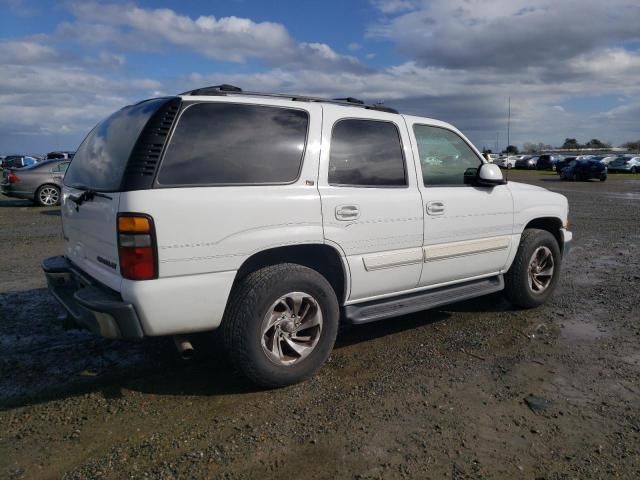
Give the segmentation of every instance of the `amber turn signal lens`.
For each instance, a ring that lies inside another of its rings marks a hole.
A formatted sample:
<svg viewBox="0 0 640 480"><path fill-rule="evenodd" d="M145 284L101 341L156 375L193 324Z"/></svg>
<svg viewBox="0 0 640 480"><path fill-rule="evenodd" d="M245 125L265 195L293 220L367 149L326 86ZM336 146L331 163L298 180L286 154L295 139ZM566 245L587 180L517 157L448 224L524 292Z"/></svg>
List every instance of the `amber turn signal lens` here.
<svg viewBox="0 0 640 480"><path fill-rule="evenodd" d="M150 223L148 218L140 216L118 216L118 233L149 233L151 229Z"/></svg>

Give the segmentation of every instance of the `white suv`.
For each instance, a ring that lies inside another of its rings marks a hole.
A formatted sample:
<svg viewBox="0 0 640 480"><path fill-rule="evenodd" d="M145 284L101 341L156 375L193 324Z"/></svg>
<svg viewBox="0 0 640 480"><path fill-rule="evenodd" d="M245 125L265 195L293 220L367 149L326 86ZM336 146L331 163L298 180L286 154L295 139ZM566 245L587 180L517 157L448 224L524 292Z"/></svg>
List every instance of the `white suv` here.
<svg viewBox="0 0 640 480"><path fill-rule="evenodd" d="M177 337L182 348L189 348L187 334L220 328L231 357L246 376L263 386L282 386L309 378L325 361L332 350L340 322L358 324L401 315L503 290L514 305L527 308L545 303L557 283L562 258L572 237L567 227L567 198L534 186L504 181L498 167L485 162L474 146L453 126L433 119L404 115L388 108L366 105L354 99L330 100L296 96L245 93L236 87L225 85L190 91L175 97L151 99L121 109L96 126L81 144L65 176L62 206L65 255L44 260L43 266L51 291L77 324L111 339L169 335Z"/></svg>

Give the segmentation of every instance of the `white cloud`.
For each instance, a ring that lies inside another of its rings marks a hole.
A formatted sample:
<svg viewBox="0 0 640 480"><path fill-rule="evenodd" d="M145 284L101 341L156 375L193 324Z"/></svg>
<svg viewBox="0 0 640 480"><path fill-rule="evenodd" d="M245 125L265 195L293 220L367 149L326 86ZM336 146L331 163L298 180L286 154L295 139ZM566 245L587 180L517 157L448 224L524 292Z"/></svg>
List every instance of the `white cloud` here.
<svg viewBox="0 0 640 480"><path fill-rule="evenodd" d="M372 25L370 35L385 35L394 42L402 53L424 65L439 65L454 68L480 68L493 67L508 71L535 65L549 65L567 60L584 53L613 44L640 39L638 20L640 16L640 4L633 0L611 0L604 2L597 0L538 0L533 7L529 0L432 0L421 2L419 8L383 20L382 25Z"/></svg>
<svg viewBox="0 0 640 480"><path fill-rule="evenodd" d="M392 14L409 11L415 9L420 2L415 0L371 0L374 7L378 9L382 12L386 14Z"/></svg>
<svg viewBox="0 0 640 480"><path fill-rule="evenodd" d="M0 42L0 64L19 64L23 65L49 63L55 61L60 57L58 53L54 48L32 41L21 40L17 41L6 41Z"/></svg>
<svg viewBox="0 0 640 480"><path fill-rule="evenodd" d="M165 8L153 9L141 8L131 4L104 4L93 2L74 2L71 11L78 17L75 22L62 24L58 29L58 35L92 44L110 44L126 50L136 50L161 51L168 46L198 53L209 59L241 63L253 59L280 65L314 65L315 61L319 70L330 65L340 68L364 69L355 58L338 54L326 44L297 42L282 24L271 22L255 22L247 18L231 17L200 16L196 18L178 14L173 10Z"/></svg>
<svg viewBox="0 0 640 480"><path fill-rule="evenodd" d="M493 145L498 131L503 145L506 138L507 97L512 96L511 143L530 141L558 144L566 137L606 139L618 143L638 137L640 52L624 46L640 38L636 19L640 17L640 6L631 0L611 0L605 6L590 0L539 1L532 8L525 0L432 0L428 1L384 0L372 2L381 19L369 28L368 36L391 44L404 59L382 69L369 68L353 56L340 53L327 43L295 40L282 24L235 17L186 16L170 9L141 8L131 4L72 3L75 20L59 25L54 34L0 42L0 142L14 134L61 135L76 141L101 118L130 101L220 83L233 83L247 90L299 93L332 98L350 96L397 106L404 112L441 118L462 128L479 145ZM203 57L203 70L163 80L131 77L127 55L130 51L148 51L169 56L189 52ZM612 96L616 104L600 113L575 113L564 103L571 98ZM257 61L267 66L257 73L202 73L216 67L206 59L236 63ZM353 43L346 48L369 61L377 55L370 44Z"/></svg>

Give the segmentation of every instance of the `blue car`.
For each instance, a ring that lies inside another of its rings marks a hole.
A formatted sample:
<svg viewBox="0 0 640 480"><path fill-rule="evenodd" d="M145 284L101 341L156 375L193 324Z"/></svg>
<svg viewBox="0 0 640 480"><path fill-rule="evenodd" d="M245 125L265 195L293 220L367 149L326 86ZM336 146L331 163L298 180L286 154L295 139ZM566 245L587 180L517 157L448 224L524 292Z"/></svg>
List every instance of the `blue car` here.
<svg viewBox="0 0 640 480"><path fill-rule="evenodd" d="M585 159L583 160L572 160L568 165L561 169L560 174L561 180L583 181L593 179L598 179L604 182L607 178L607 166L597 160Z"/></svg>

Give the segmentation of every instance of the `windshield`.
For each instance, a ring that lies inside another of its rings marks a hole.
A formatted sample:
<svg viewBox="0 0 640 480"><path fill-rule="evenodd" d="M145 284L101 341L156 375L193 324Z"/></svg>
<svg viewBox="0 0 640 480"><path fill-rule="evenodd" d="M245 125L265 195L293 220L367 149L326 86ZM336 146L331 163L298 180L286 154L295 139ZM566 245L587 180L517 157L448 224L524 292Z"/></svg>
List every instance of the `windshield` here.
<svg viewBox="0 0 640 480"><path fill-rule="evenodd" d="M90 132L79 147L65 176L64 182L67 186L98 191L115 191L119 190L126 165L132 150L142 130L149 119L167 99L159 98L124 107L101 122Z"/></svg>

